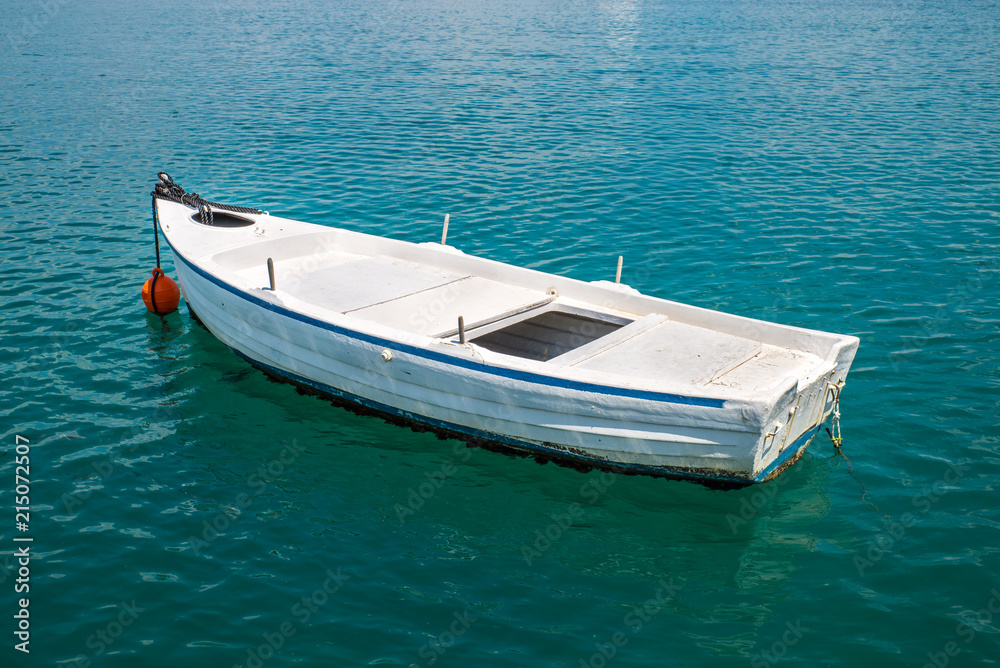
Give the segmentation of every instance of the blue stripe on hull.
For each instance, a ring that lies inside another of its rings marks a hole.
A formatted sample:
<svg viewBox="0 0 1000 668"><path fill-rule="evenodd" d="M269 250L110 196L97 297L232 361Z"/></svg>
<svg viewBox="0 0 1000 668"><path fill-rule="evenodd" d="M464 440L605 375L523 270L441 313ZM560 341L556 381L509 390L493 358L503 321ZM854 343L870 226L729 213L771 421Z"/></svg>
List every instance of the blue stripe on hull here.
<svg viewBox="0 0 1000 668"><path fill-rule="evenodd" d="M754 482L761 482L765 480L774 473L785 466L795 461L801 454L818 431L822 425L822 422L808 429L772 463L754 478Z"/></svg>

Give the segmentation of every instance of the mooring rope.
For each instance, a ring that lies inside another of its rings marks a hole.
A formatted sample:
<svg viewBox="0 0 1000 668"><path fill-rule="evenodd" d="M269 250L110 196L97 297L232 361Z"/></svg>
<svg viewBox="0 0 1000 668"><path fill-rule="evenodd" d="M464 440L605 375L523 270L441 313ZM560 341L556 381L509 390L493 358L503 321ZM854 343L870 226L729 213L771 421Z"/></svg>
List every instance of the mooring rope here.
<svg viewBox="0 0 1000 668"><path fill-rule="evenodd" d="M164 172L158 172L159 180L151 193L152 197L180 203L191 208L198 210L203 224L213 225L213 218L212 213L213 209L248 214L263 214L261 209L224 204L204 199L196 193L188 193L182 187L175 183L170 175ZM154 202L154 217L155 215L155 200Z"/></svg>
<svg viewBox="0 0 1000 668"><path fill-rule="evenodd" d="M892 518L882 511L872 502L867 499L867 489L863 482L858 478L853 469L852 463L842 449L843 441L840 425L840 420L841 414L839 408L840 393L843 386L842 380L841 383L833 388L835 392L833 409L832 414L832 421L833 431L828 426L826 430L836 451L843 459L847 464L849 473L859 485L861 489L861 500L876 511L889 522L890 527L894 525Z"/></svg>
<svg viewBox="0 0 1000 668"><path fill-rule="evenodd" d="M160 256L158 226L158 216L155 197L151 200L152 208L153 231L156 254L156 267L159 269L161 265L160 260Z"/></svg>

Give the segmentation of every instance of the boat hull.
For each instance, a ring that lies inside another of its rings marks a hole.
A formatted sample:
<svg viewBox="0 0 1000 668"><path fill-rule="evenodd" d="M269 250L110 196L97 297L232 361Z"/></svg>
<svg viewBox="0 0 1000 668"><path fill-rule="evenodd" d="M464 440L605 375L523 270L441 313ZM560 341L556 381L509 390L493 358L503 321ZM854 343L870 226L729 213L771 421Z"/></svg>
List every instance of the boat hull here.
<svg viewBox="0 0 1000 668"><path fill-rule="evenodd" d="M763 474L754 479L724 475L729 472L714 469L687 469L671 466L653 466L619 463L611 460L592 457L581 451L571 452L552 443L528 443L501 434L482 431L462 425L443 422L427 417L403 412L391 406L378 403L285 371L250 358L235 348L230 348L234 353L275 380L296 386L304 393L319 396L357 414L378 417L395 425L409 428L419 432L430 431L442 438L451 438L463 441L471 447L533 458L540 462L550 462L580 471L600 470L629 475L637 475L691 481L716 489L736 489L772 480L800 459L822 425L816 425L797 439Z"/></svg>
<svg viewBox="0 0 1000 668"><path fill-rule="evenodd" d="M799 458L833 406L828 388L837 380L836 369L782 400L763 404L599 385L490 366L456 345L442 352L344 327L285 307L257 291L243 290L197 265L171 244L178 274L187 304L210 332L244 358L271 375L366 410L482 445L536 456L575 466L689 479L720 486L742 486L771 479ZM793 414L781 433L767 434L770 419L785 409Z"/></svg>

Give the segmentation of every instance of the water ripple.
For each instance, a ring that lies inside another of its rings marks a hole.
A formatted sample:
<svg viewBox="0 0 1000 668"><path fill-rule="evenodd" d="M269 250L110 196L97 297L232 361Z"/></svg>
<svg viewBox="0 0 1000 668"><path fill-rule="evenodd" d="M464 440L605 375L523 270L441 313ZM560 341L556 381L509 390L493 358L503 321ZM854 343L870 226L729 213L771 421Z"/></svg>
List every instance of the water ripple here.
<svg viewBox="0 0 1000 668"><path fill-rule="evenodd" d="M812 665L919 664L954 640L967 664L997 656L996 625L977 618L1000 575L990 537L999 521L992 502L1000 458L996 426L1000 154L998 12L989 2L746 3L609 0L590 4L397 2L182 2L164 13L122 4L41 5L15 0L1 47L0 200L3 402L9 444L16 432L32 438L35 577L55 579L31 592L41 664L87 659L126 666L155 652L170 664L249 665L274 649L269 664L597 665L617 632L626 661L649 666L667 656L698 666L763 661L792 623L810 629L783 659ZM776 484L725 494L687 484L620 477L531 564L525 553L596 477L463 447L357 416L263 379L184 315L144 316L138 290L154 263L147 191L160 168L211 198L259 206L276 213L414 241L436 240L444 213L451 213L450 241L469 253L584 279L612 278L617 255L625 255L624 281L647 293L785 323L857 334L863 341L842 405L850 468L892 525L865 503L846 463L821 442ZM397 506L448 461L459 471L402 522ZM638 626L629 614L656 598L662 580L679 588ZM463 614L478 618L452 638L445 635ZM295 458L278 468L282 450L294 445Z"/></svg>

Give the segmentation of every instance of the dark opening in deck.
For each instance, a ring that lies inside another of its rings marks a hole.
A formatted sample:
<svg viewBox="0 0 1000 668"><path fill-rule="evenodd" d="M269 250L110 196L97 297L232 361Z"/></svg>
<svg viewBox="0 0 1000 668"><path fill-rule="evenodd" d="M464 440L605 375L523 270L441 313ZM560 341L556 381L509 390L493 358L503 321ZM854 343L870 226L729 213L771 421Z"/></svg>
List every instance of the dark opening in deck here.
<svg viewBox="0 0 1000 668"><path fill-rule="evenodd" d="M627 323L612 322L580 315L556 311L550 311L471 339L476 344L495 352L540 361L546 361L591 342L619 329Z"/></svg>
<svg viewBox="0 0 1000 668"><path fill-rule="evenodd" d="M212 226L226 228L236 228L250 226L255 224L253 220L236 215L223 211L213 210L212 215ZM201 224L208 224L202 218L200 211L195 211L190 217L192 221Z"/></svg>

